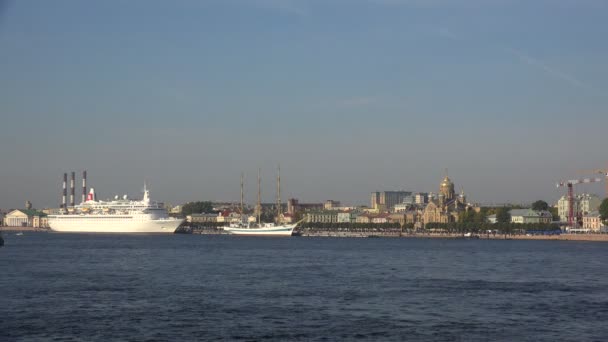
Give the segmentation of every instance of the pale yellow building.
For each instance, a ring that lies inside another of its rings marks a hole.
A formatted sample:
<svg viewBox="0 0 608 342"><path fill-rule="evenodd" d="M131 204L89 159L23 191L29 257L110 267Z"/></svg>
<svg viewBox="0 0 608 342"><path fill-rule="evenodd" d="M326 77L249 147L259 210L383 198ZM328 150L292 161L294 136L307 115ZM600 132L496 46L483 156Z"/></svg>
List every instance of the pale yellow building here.
<svg viewBox="0 0 608 342"><path fill-rule="evenodd" d="M598 232L604 226L601 220L600 215L598 211L594 211L586 215L583 216L583 221L582 228L585 229L590 229L591 231Z"/></svg>
<svg viewBox="0 0 608 342"><path fill-rule="evenodd" d="M5 215L3 221L5 226L16 227L25 227L44 228L48 228L48 221L46 213L31 209L18 209L12 211Z"/></svg>

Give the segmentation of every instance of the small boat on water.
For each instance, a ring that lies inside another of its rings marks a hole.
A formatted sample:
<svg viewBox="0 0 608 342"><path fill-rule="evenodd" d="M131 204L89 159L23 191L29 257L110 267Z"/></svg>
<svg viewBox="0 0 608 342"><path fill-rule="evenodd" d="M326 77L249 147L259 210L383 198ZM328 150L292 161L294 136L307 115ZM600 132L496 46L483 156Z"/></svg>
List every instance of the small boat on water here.
<svg viewBox="0 0 608 342"><path fill-rule="evenodd" d="M23 232L19 232L14 235L18 236L22 236L23 234Z"/></svg>

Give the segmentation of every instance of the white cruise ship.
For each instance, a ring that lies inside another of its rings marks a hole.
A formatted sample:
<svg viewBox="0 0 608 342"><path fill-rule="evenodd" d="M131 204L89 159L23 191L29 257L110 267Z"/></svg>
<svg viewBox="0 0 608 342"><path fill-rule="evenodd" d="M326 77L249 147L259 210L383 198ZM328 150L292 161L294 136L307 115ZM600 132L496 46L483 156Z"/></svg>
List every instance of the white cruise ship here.
<svg viewBox="0 0 608 342"><path fill-rule="evenodd" d="M184 220L169 217L162 203L150 201L149 192L145 186L143 199L139 201L128 199L126 195L121 199L117 197L112 201L96 201L93 188L89 194L86 201L69 209L67 213L48 216L48 222L51 230L59 232L119 233L173 233Z"/></svg>

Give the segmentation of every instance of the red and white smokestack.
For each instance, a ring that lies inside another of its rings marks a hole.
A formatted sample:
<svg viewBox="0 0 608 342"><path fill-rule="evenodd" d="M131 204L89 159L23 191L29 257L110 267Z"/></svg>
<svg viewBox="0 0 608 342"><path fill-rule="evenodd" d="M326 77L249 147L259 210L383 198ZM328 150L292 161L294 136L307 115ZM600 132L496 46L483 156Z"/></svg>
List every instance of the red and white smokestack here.
<svg viewBox="0 0 608 342"><path fill-rule="evenodd" d="M75 206L75 200L74 202L75 192L75 172L71 172L70 193L70 206L73 207Z"/></svg>
<svg viewBox="0 0 608 342"><path fill-rule="evenodd" d="M67 196L67 173L64 173L63 178L63 188L62 203L61 208L65 209L67 208L67 204L66 200Z"/></svg>
<svg viewBox="0 0 608 342"><path fill-rule="evenodd" d="M87 171L85 170L82 175L83 175L82 184L82 202L83 204L86 200L87 196Z"/></svg>

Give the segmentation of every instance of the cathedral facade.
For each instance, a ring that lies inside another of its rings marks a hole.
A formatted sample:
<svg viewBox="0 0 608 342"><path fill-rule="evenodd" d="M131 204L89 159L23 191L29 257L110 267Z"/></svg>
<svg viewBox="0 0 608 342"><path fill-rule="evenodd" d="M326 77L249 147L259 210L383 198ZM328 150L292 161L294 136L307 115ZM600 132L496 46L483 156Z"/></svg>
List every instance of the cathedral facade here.
<svg viewBox="0 0 608 342"><path fill-rule="evenodd" d="M440 184L438 198L430 199L428 204L425 208L422 215L423 223L450 223L457 222L461 213L468 209L464 192L457 196L454 189L454 184L447 175Z"/></svg>

